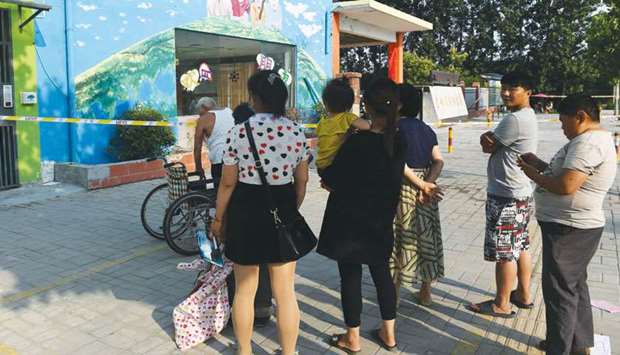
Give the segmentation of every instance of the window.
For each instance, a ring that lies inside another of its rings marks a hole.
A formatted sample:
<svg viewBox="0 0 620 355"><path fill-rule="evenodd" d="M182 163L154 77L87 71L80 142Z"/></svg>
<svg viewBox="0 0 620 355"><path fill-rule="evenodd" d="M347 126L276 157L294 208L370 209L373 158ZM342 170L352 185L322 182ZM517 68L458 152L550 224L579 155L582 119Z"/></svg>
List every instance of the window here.
<svg viewBox="0 0 620 355"><path fill-rule="evenodd" d="M259 54L273 59L276 70L283 69L295 79L295 46L283 44L184 30L176 30L177 81L177 110L179 115L189 115L196 114L195 106L198 99L204 96L209 96L216 100L219 106L233 108L241 102L248 101L247 80L258 69L257 58ZM210 71L210 76L200 79L196 83L192 77L196 75L203 63L207 65ZM289 87L289 107L293 107L295 103L295 80L291 80Z"/></svg>

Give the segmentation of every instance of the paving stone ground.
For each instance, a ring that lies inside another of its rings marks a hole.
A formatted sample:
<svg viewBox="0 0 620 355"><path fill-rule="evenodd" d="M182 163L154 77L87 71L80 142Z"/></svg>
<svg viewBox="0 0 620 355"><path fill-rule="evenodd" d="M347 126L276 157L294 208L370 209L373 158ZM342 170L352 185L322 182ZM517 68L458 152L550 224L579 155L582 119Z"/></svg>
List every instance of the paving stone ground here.
<svg viewBox="0 0 620 355"><path fill-rule="evenodd" d="M152 181L92 192L74 192L61 197L15 205L4 202L0 191L0 354L177 354L171 315L174 306L181 302L192 288L195 273L175 270L178 262L192 260L175 255L165 244L150 237L143 231L139 218L140 205L146 193L161 181ZM478 149L478 135L488 128L484 126L457 126L455 130L455 152L446 155L446 167L440 182L446 189L446 196L441 205L441 212L447 276L436 285L433 307L421 307L412 302L413 287L404 291L398 318L398 341L401 354L497 354L540 353L532 347L544 336L545 327L540 282L540 235L535 222L531 224L535 269L533 284L536 308L526 311L520 310L516 319L503 320L475 315L464 308L472 301L482 301L494 295L494 264L482 261L482 252L486 174L486 158ZM343 330L342 316L339 305L339 281L336 263L313 253L299 262L297 286L302 315L300 345L300 354L340 354L324 342L328 335ZM600 247L589 269L589 282L592 298L620 304L619 255L620 242L616 235L615 215L620 213L620 190L617 182L605 202L607 224ZM317 178L313 175L302 211L315 231L319 230L327 194L319 188ZM612 352L620 355L620 316L594 309L596 333L611 336ZM380 323L373 283L365 274L364 287L363 335L369 340L369 332ZM566 142L557 123L541 123L540 155L547 159ZM233 336L229 329L218 337L187 352L191 354L233 354ZM277 347L274 322L255 332L255 354L272 353ZM376 344L364 339L363 354L384 354ZM446 127L437 129L442 148L446 147L447 131Z"/></svg>

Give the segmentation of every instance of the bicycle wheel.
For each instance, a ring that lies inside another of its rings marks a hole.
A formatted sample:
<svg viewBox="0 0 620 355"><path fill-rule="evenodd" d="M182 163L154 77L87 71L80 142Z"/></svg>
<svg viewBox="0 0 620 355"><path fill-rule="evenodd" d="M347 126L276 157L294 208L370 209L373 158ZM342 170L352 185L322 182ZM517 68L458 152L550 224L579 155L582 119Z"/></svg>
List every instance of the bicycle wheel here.
<svg viewBox="0 0 620 355"><path fill-rule="evenodd" d="M172 204L166 214L164 221L164 233L166 241L172 250L182 255L190 256L199 254L199 248L196 236L196 231L201 230L207 231L211 221L211 210L215 208L215 200L203 192L194 192L181 197Z"/></svg>
<svg viewBox="0 0 620 355"><path fill-rule="evenodd" d="M168 184L166 183L156 187L148 193L141 206L141 221L143 226L147 233L155 238L163 240L165 239L163 231L163 220L169 205L168 190Z"/></svg>

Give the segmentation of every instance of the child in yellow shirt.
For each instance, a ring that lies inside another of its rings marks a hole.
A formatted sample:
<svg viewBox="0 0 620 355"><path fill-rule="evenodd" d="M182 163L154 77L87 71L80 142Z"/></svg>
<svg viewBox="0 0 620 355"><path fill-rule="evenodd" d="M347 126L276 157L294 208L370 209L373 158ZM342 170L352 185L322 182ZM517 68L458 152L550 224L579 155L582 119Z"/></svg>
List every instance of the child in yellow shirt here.
<svg viewBox="0 0 620 355"><path fill-rule="evenodd" d="M343 143L346 135L349 130L370 130L370 121L361 119L356 115L350 112L354 102L354 91L344 79L332 79L326 86L322 94L322 99L329 116L321 118L317 128L318 144L318 148L316 164L319 174L331 165L340 147Z"/></svg>

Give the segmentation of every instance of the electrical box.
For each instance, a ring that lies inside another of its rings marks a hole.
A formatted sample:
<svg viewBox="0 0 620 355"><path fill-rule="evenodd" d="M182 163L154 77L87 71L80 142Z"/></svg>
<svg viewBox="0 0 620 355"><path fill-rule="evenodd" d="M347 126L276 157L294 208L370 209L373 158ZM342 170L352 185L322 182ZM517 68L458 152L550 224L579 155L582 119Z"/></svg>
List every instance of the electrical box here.
<svg viewBox="0 0 620 355"><path fill-rule="evenodd" d="M21 92L21 103L25 105L29 105L36 104L37 102L37 96L36 92Z"/></svg>
<svg viewBox="0 0 620 355"><path fill-rule="evenodd" d="M13 89L12 91L13 86L11 85L3 85L2 89L2 93L3 99L2 98L4 108L11 108L14 106L13 101Z"/></svg>

